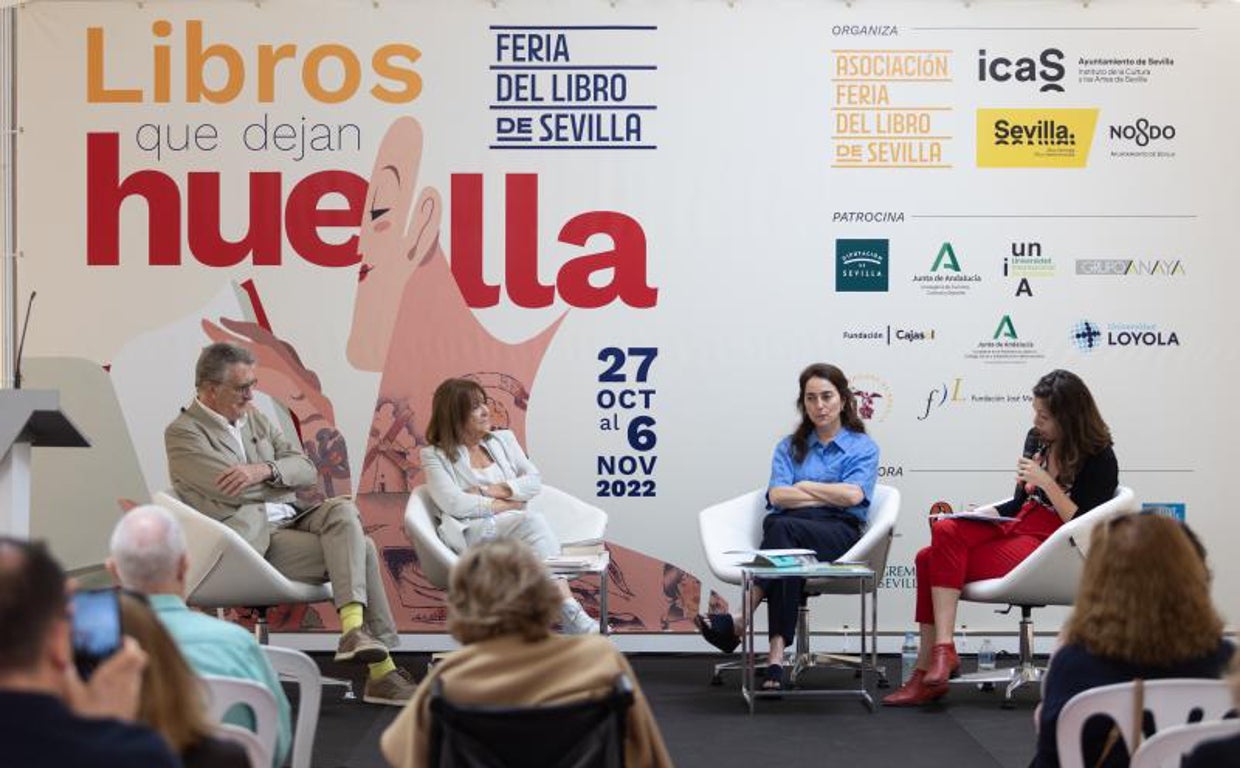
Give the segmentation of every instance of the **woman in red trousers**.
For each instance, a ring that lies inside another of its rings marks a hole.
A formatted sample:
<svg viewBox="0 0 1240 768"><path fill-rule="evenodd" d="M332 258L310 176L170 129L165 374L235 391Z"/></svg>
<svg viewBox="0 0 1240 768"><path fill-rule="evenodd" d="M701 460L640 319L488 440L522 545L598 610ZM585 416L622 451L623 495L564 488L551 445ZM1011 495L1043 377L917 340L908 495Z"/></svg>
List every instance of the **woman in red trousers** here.
<svg viewBox="0 0 1240 768"><path fill-rule="evenodd" d="M906 684L882 700L887 706L912 706L936 700L948 691L948 679L958 673L959 661L952 639L960 593L964 583L1000 577L1008 573L1065 522L1083 514L1113 497L1119 473L1109 430L1083 380L1069 371L1055 370L1042 377L1033 388L1034 421L1017 464L1017 485L1013 498L1001 504L972 511L1007 519L999 522L941 519L931 525L931 544L919 552L915 560L917 579L916 620L920 627L921 641L916 670Z"/></svg>

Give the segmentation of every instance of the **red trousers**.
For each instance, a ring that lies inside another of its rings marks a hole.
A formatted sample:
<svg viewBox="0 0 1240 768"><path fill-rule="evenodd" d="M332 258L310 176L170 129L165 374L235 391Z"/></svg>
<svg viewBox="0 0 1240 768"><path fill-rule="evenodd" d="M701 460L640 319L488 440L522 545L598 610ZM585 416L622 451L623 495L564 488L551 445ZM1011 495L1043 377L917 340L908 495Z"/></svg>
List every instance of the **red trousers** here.
<svg viewBox="0 0 1240 768"><path fill-rule="evenodd" d="M932 587L942 587L960 590L966 582L995 578L1005 575L1028 556L1063 523L1057 512L1031 499L1010 522L999 523L945 519L932 522L930 545L919 551L915 559L917 586L915 621L920 624L934 624L934 615L930 592Z"/></svg>

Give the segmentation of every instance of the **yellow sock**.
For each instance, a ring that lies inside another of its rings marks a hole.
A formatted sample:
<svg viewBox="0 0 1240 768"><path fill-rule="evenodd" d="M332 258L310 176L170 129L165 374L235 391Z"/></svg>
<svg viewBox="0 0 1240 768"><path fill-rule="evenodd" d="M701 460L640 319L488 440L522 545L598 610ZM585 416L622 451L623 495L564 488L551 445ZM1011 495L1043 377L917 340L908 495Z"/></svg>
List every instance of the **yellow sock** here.
<svg viewBox="0 0 1240 768"><path fill-rule="evenodd" d="M390 655L381 662L375 663L368 665L370 679L375 680L379 679L391 672L397 669Z"/></svg>
<svg viewBox="0 0 1240 768"><path fill-rule="evenodd" d="M341 630L342 634L346 634L353 629L363 626L363 607L361 603L357 602L350 602L340 607L339 614L341 621Z"/></svg>

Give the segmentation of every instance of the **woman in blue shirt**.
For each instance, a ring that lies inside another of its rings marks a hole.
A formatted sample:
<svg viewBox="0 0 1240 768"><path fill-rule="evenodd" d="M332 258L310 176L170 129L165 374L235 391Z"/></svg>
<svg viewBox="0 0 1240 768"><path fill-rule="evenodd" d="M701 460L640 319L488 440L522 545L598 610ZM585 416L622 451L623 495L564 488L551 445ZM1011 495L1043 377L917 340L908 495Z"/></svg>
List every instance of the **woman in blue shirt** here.
<svg viewBox="0 0 1240 768"><path fill-rule="evenodd" d="M802 418L795 431L775 447L767 496L769 514L763 519L762 549L812 548L820 561L831 561L841 556L861 537L876 479L879 451L858 414L857 403L843 372L836 366L817 362L801 372L797 406ZM778 690L784 686L782 663L785 648L793 642L804 579L789 578L757 581L752 596L754 609L764 597L768 603L769 651L765 689ZM725 614L696 617L695 622L705 639L728 654L736 649L743 627L738 618Z"/></svg>

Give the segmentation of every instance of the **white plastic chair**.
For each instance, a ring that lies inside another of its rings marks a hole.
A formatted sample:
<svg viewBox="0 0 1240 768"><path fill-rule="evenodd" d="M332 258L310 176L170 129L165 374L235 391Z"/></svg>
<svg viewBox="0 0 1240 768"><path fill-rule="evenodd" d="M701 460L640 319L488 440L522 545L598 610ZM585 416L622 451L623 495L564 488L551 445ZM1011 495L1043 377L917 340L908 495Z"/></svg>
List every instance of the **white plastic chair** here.
<svg viewBox="0 0 1240 768"><path fill-rule="evenodd" d="M330 583L314 584L290 580L269 563L235 531L179 500L172 492L153 493L153 503L170 511L184 530L190 564L186 579L189 604L206 608L253 607L259 610L258 634L260 643L267 642L267 608L277 605L318 602L332 599Z"/></svg>
<svg viewBox="0 0 1240 768"><path fill-rule="evenodd" d="M254 768L269 768L270 764L269 756L264 763L263 746L257 735L253 732L241 726L227 723L218 723L215 727L215 737L238 743L245 749L249 763Z"/></svg>
<svg viewBox="0 0 1240 768"><path fill-rule="evenodd" d="M278 718L276 701L272 692L258 683L248 680L206 675L202 676L208 692L208 717L217 723L221 722L225 714L235 705L247 705L253 713L256 726L255 733L262 749L261 759L255 764L265 767L271 765L278 734Z"/></svg>
<svg viewBox="0 0 1240 768"><path fill-rule="evenodd" d="M291 768L309 768L315 742L315 737L320 709L323 679L316 663L303 652L293 649L267 645L262 647L272 666L281 677L294 680L299 687L297 714L293 738Z"/></svg>
<svg viewBox="0 0 1240 768"><path fill-rule="evenodd" d="M433 585L442 588L447 588L449 572L459 556L443 542L438 533L437 526L440 513L432 500L427 486L423 484L410 493L405 515L405 529L416 550L422 572ZM605 534L607 521L606 512L554 487L543 483L539 496L539 509L562 545L591 541L601 541Z"/></svg>
<svg viewBox="0 0 1240 768"><path fill-rule="evenodd" d="M965 584L961 594L962 601L1005 604L1010 607L998 612L1007 613L1013 605L1020 608L1020 658L1017 667L986 671L960 676L949 681L954 684L1007 683L1003 705L1011 708L1013 693L1023 685L1039 683L1045 670L1036 666L1033 660L1033 635L1032 608L1050 605L1073 606L1093 528L1117 516L1138 511L1140 506L1132 489L1120 485L1111 499L1086 513L1063 524L1032 553L1005 576Z"/></svg>
<svg viewBox="0 0 1240 768"><path fill-rule="evenodd" d="M1207 741L1240 735L1240 720L1229 719L1174 726L1160 730L1140 746L1130 762L1130 768L1180 768L1182 759L1198 745Z"/></svg>
<svg viewBox="0 0 1240 768"><path fill-rule="evenodd" d="M1086 721L1097 714L1110 717L1118 728L1124 743L1115 748L1125 748L1134 742L1133 717L1134 683L1128 682L1092 688L1077 694L1065 704L1059 715L1056 728L1056 742L1061 768L1084 768L1081 749L1081 736ZM1227 682L1215 679L1157 679L1144 681L1144 710L1152 716L1155 731L1186 724L1195 713L1201 721L1219 720L1234 708Z"/></svg>
<svg viewBox="0 0 1240 768"><path fill-rule="evenodd" d="M699 512L699 528L703 549L710 568L716 577L727 583L740 585L742 580L741 565L751 558L747 555L734 553L756 550L761 544L763 520L768 513L766 506L766 489L759 489L709 507ZM837 560L864 563L877 575L871 583L871 638L876 636L878 583L884 571L899 512L901 498L899 490L891 486L879 484L875 487L866 527L860 539ZM797 670L822 662L843 663L859 667L863 661L828 655L809 654L806 612L803 608L797 627ZM807 580L806 595L858 595L861 586L856 579ZM739 662L726 662L715 665L711 683L720 684L723 670L740 668ZM876 649L872 648L870 667L885 679L885 670L876 666Z"/></svg>

